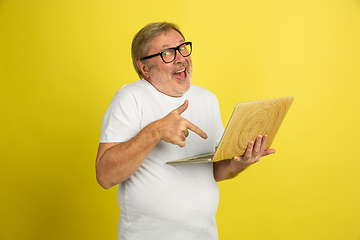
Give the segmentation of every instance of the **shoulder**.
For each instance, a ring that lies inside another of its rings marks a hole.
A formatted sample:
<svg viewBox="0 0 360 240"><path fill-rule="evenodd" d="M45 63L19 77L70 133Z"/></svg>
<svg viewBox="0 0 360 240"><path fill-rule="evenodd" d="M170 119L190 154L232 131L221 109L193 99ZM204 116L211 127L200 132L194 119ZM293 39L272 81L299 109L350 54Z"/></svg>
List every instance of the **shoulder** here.
<svg viewBox="0 0 360 240"><path fill-rule="evenodd" d="M145 80L138 80L138 81L124 85L123 87L116 92L112 100L112 102L131 101L140 101L142 97L147 96L151 91L151 87L149 83Z"/></svg>
<svg viewBox="0 0 360 240"><path fill-rule="evenodd" d="M149 92L150 88L151 90L151 85L145 80L138 80L138 81L124 85L119 91L118 89L118 94L127 94L140 95L144 93L145 92Z"/></svg>
<svg viewBox="0 0 360 240"><path fill-rule="evenodd" d="M191 86L188 92L189 92L189 94L201 95L204 96L211 97L215 97L216 99L216 95L209 90L206 89L197 85L191 85Z"/></svg>
<svg viewBox="0 0 360 240"><path fill-rule="evenodd" d="M213 94L212 92L204 88L197 85L192 84L189 90L189 92L196 92L200 93Z"/></svg>
<svg viewBox="0 0 360 240"><path fill-rule="evenodd" d="M191 86L187 94L189 98L203 102L206 101L214 102L217 103L218 101L216 95L212 92L202 87L195 85L191 85Z"/></svg>

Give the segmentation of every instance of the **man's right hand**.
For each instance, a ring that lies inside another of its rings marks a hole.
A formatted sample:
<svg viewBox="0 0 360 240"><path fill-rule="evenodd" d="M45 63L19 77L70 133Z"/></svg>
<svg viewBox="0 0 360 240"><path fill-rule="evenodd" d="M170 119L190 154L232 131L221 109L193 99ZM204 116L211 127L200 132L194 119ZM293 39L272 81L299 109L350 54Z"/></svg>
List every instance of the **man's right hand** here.
<svg viewBox="0 0 360 240"><path fill-rule="evenodd" d="M181 106L171 112L166 116L158 121L159 125L158 129L162 140L169 143L176 145L180 147L184 147L186 138L189 134L189 130L194 132L204 139L208 138L207 137L206 133L198 127L180 115L188 108L189 101L187 99Z"/></svg>
<svg viewBox="0 0 360 240"><path fill-rule="evenodd" d="M96 160L96 174L99 184L106 189L118 184L124 181L134 174L141 165L150 152L152 151L161 140L184 148L186 138L189 134L188 130L191 130L206 140L207 135L198 127L180 115L187 109L189 103L187 99L183 105L169 113L168 115L163 118L151 123L143 129L135 136L128 141L124 142L110 143L100 143Z"/></svg>

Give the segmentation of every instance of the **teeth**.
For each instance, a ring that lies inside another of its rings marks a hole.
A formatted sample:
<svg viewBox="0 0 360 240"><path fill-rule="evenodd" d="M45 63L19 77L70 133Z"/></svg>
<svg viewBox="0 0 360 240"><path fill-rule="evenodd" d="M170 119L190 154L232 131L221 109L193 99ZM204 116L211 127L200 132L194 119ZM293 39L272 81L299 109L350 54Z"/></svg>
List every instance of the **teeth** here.
<svg viewBox="0 0 360 240"><path fill-rule="evenodd" d="M185 67L184 69L178 71L175 73L180 73L184 71L185 71Z"/></svg>

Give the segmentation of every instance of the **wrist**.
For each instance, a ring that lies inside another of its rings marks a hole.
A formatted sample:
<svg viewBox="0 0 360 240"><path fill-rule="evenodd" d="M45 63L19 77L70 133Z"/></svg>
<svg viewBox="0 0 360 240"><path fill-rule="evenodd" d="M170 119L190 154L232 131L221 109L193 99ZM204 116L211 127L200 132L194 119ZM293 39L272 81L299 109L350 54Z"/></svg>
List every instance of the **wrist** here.
<svg viewBox="0 0 360 240"><path fill-rule="evenodd" d="M161 123L159 121L161 120L158 120L151 123L144 128L144 130L146 129L149 133L151 138L155 140L158 144L162 139L163 137L163 133L161 129Z"/></svg>
<svg viewBox="0 0 360 240"><path fill-rule="evenodd" d="M244 163L241 158L242 157L237 157L239 156L232 158L230 162L230 167L234 172L238 172L238 173L244 170L252 164Z"/></svg>

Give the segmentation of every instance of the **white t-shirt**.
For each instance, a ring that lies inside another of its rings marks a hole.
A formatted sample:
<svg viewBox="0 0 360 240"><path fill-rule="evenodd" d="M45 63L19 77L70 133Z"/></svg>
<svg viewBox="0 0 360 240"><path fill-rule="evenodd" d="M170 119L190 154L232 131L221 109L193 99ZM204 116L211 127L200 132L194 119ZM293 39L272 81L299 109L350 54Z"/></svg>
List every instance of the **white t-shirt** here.
<svg viewBox="0 0 360 240"><path fill-rule="evenodd" d="M104 116L102 125L100 142L125 142L133 137L148 124L165 116L170 112L183 104L185 100L189 99L189 106L182 116L201 128L209 137L205 140L190 130L184 148L161 141L148 156L138 170L127 180L118 185L118 202L120 207L119 234L119 239L134 240L142 239L171 240L181 239L192 240L212 240L218 239L215 217L219 199L219 190L213 175L213 167L212 163L176 165L167 165L166 162L213 151L216 144L220 139L224 129L220 117L219 105L216 96L207 90L194 85L181 97L177 98L171 97L159 92L149 83L145 80L140 80L131 84L126 85L115 94Z"/></svg>

